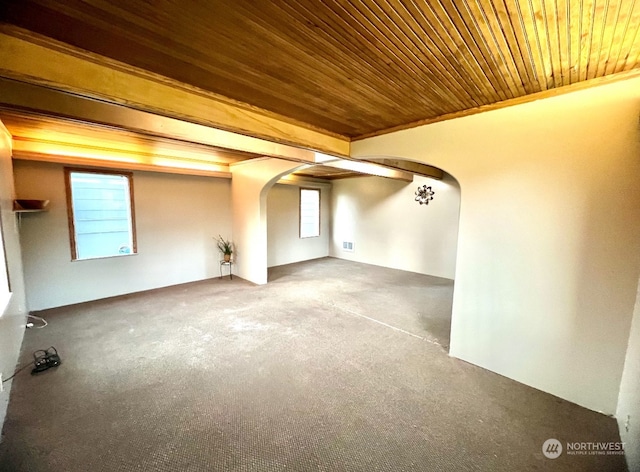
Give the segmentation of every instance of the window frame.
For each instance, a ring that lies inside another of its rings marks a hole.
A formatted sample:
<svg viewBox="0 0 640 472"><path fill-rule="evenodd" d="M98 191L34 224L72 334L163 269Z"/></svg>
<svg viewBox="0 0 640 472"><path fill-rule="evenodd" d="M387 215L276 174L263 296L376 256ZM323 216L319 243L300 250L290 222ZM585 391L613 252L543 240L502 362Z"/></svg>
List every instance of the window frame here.
<svg viewBox="0 0 640 472"><path fill-rule="evenodd" d="M7 256L6 243L4 236L4 232L2 220L2 211L0 208L0 245L2 245L2 250L0 254L3 258L3 264L1 264L0 270L4 271L0 279L0 304L0 318L2 318L11 300L12 295L11 280L9 269L9 264ZM3 282L6 276L6 284Z"/></svg>
<svg viewBox="0 0 640 472"><path fill-rule="evenodd" d="M320 237L322 232L321 229L321 204L322 192L320 188L308 187L299 187L299 200L298 204L299 222L299 239L306 239ZM318 196L318 229L317 234L309 236L302 236L302 191L312 191L317 192Z"/></svg>
<svg viewBox="0 0 640 472"><path fill-rule="evenodd" d="M65 181L65 188L67 207L67 214L71 252L71 258L72 262L136 255L138 253L137 242L136 220L135 215L133 172L107 169L83 168L79 167L64 167ZM71 173L80 173L123 176L127 178L129 191L129 203L131 226L132 252L128 254L116 254L104 256L81 258L78 257L78 250L76 238L75 223L71 182Z"/></svg>

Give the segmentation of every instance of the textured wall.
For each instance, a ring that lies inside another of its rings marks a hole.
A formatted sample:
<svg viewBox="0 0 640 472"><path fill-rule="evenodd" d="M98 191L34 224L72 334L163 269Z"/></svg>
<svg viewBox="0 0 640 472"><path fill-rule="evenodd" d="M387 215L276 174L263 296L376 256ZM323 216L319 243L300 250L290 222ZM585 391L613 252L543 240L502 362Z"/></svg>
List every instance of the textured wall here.
<svg viewBox="0 0 640 472"><path fill-rule="evenodd" d="M281 177L295 170L301 164L279 159L257 159L237 163L232 166L232 186L233 235L236 246L236 253L234 259L238 276L257 284L267 284L267 197L270 189Z"/></svg>
<svg viewBox="0 0 640 472"><path fill-rule="evenodd" d="M0 216L2 222L9 277L12 293L7 306L0 306L0 372L5 379L12 375L15 369L25 329L25 321L26 307L23 278L23 274L20 245L17 221L12 209L14 194L10 135L0 121ZM3 384L4 391L0 393L0 431L4 421L12 381ZM6 270L3 263L0 270Z"/></svg>
<svg viewBox="0 0 640 472"><path fill-rule="evenodd" d="M622 441L626 443L625 452L630 471L640 471L640 282L637 296L622 378L616 416L619 426Z"/></svg>
<svg viewBox="0 0 640 472"><path fill-rule="evenodd" d="M331 186L322 184L310 184L301 185L306 188L319 188L321 192L320 213L320 236L311 238L299 238L299 185L290 185L276 184L269 191L267 198L267 227L268 267L277 266L317 258L329 256L330 208L329 204L330 200Z"/></svg>
<svg viewBox="0 0 640 472"><path fill-rule="evenodd" d="M143 172L134 172L134 195L138 251L137 255L71 262L63 170L61 165L35 162L15 161L16 188L19 194L32 198L51 200L48 212L24 215L22 223L21 238L24 256L25 279L29 310L38 310L183 283L219 276L218 253L213 237L221 234L226 237L231 236L230 183L227 179Z"/></svg>
<svg viewBox="0 0 640 472"><path fill-rule="evenodd" d="M421 161L444 169L456 178L462 190L450 353L455 356L592 409L610 414L615 413L640 269L640 188L636 177L640 174L640 151L638 121L640 113L640 79L633 79L543 100L388 134L352 143L353 156L391 156Z"/></svg>
<svg viewBox="0 0 640 472"><path fill-rule="evenodd" d="M332 191L332 228L331 255L340 258L452 279L455 273L460 194L458 184L448 175L442 181L416 176L413 183L377 177L364 177L336 180ZM427 205L420 205L414 200L417 187L423 185L431 186L435 193L434 199ZM342 250L343 241L354 242L354 252L349 252Z"/></svg>

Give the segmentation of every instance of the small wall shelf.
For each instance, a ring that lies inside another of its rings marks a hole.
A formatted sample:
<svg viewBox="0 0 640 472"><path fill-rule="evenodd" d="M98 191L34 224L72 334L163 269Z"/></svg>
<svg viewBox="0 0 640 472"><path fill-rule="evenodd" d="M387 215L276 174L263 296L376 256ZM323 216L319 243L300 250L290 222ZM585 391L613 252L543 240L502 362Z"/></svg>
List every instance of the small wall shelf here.
<svg viewBox="0 0 640 472"><path fill-rule="evenodd" d="M47 207L49 203L49 200L35 200L17 199L13 201L13 211L17 213L27 213L40 212L47 211Z"/></svg>

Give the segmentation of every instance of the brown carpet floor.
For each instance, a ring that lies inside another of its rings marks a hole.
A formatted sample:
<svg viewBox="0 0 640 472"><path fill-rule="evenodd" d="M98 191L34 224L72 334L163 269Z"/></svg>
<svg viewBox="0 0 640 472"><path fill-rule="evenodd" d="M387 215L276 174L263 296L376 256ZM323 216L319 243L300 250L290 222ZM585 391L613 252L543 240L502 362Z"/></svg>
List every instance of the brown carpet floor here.
<svg viewBox="0 0 640 472"><path fill-rule="evenodd" d="M447 356L452 281L329 258L270 269L268 285L258 287L240 279L216 279L37 313L50 321L46 329L27 331L20 361L29 362L33 350L56 346L64 364L34 377L25 370L15 378L0 449L1 472L198 471L625 471L622 456L561 456L553 461L542 456L541 445L548 437L566 441L619 441L615 420Z"/></svg>

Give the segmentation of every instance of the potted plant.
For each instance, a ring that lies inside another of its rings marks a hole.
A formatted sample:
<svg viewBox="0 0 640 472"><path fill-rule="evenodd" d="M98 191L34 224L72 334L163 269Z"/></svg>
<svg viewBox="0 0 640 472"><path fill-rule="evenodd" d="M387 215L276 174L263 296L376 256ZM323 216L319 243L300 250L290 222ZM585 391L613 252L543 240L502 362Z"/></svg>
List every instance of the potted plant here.
<svg viewBox="0 0 640 472"><path fill-rule="evenodd" d="M218 249L223 253L225 262L230 262L231 256L233 252L233 244L230 240L225 240L220 234L216 240Z"/></svg>

